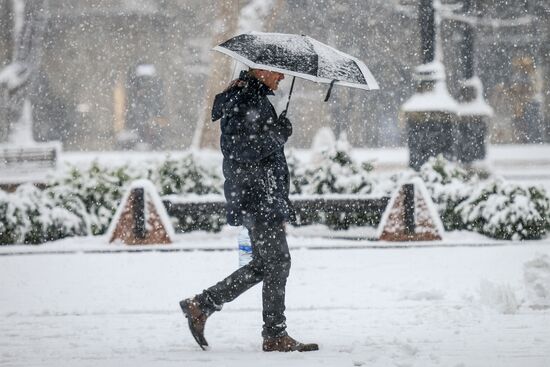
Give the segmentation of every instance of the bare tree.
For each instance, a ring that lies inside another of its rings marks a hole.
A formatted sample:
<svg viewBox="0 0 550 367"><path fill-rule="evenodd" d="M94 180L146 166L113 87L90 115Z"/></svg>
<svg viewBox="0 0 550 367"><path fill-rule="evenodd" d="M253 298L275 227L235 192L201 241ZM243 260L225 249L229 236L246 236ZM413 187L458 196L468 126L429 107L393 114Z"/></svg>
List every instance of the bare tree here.
<svg viewBox="0 0 550 367"><path fill-rule="evenodd" d="M210 107L213 101L215 94L221 90L228 81L231 65L231 60L223 56L213 52L212 57L212 61L205 90L204 105L199 115L192 143L192 148L215 148L219 145L217 138L219 132L219 128L218 124L212 124L209 117ZM237 27L239 0L222 0L219 5L219 9L216 21L215 32L213 36L213 46L219 43L233 35Z"/></svg>
<svg viewBox="0 0 550 367"><path fill-rule="evenodd" d="M213 38L214 46L237 34L253 30L258 31L269 31L273 26L277 11L283 4L284 0L252 0L245 6L240 8L238 0L222 0L220 4L217 20L217 27ZM205 92L205 104L199 117L192 144L192 148L219 148L220 124L212 124L209 117L212 103L215 95L225 88L234 74L235 64L231 59L224 55L218 53L214 53Z"/></svg>
<svg viewBox="0 0 550 367"><path fill-rule="evenodd" d="M11 9L13 16L13 28L12 32L13 50L10 64L0 71L0 116L6 127L0 136L0 141L8 141L12 143L22 143L32 141L32 116L31 93L33 89L42 56L42 51L44 32L48 16L48 0L35 0L31 1L19 0L11 0Z"/></svg>

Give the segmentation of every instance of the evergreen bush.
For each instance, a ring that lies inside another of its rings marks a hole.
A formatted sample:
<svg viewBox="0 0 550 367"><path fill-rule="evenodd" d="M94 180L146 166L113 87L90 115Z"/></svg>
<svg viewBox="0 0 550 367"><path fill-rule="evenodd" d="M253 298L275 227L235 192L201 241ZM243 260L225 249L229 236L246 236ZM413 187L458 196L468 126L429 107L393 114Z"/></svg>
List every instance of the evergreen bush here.
<svg viewBox="0 0 550 367"><path fill-rule="evenodd" d="M446 230L458 230L467 228L461 217L455 210L458 205L469 197L474 189L475 185L479 184L479 178L475 175L471 175L457 164L449 161L439 155L438 157L430 158L420 169L419 174L424 182L431 197L437 207L444 226Z"/></svg>
<svg viewBox="0 0 550 367"><path fill-rule="evenodd" d="M304 172L305 178L300 181L305 182L300 191L305 194L326 194L330 193L343 194L370 194L373 188L374 182L371 174L372 166L367 163L361 165L352 159L351 154L351 147L347 141L344 134L337 142L335 148L321 151L318 155L317 159L313 160Z"/></svg>
<svg viewBox="0 0 550 367"><path fill-rule="evenodd" d="M532 187L524 187L501 179L483 180L476 174L470 174L456 163L448 161L441 156L431 159L421 167L420 174L433 200L437 206L446 230L457 230L464 229L477 232L493 238L510 240L537 239L545 235L550 228L550 198L542 188Z"/></svg>
<svg viewBox="0 0 550 367"><path fill-rule="evenodd" d="M372 176L371 172L373 168L371 164L367 162L360 164L351 157L351 148L344 134L331 149L317 149L312 160L305 164L295 157L292 151L289 153L287 161L291 177L291 194L308 195L339 194L371 194L377 183ZM378 214L360 212L350 213L339 212L333 213L323 213L315 211L306 214L298 212L297 224L304 225L315 223L325 224L333 229L346 229L353 225L360 226L377 224L381 218Z"/></svg>
<svg viewBox="0 0 550 367"><path fill-rule="evenodd" d="M60 192L64 192L65 196L72 195L78 198L83 204L86 209L89 226L91 233L89 234L98 235L105 233L120 201L124 192L126 186L133 180L140 178L150 178L142 176L143 172L137 172L126 165L115 167L102 166L95 160L88 169L81 169L76 166L68 166L64 174L57 178L48 185L49 190L58 187Z"/></svg>
<svg viewBox="0 0 550 367"><path fill-rule="evenodd" d="M199 158L192 154L188 154L181 159L174 159L168 158L161 164L158 170L158 180L153 180L156 184L159 191L160 195L165 195L176 194L180 195L185 194L195 194L199 195L212 194L222 194L223 181L221 177L215 170L200 164Z"/></svg>
<svg viewBox="0 0 550 367"><path fill-rule="evenodd" d="M11 244L15 243L34 244L55 240L71 236L87 234L87 227L85 219L79 216L66 207L59 205L55 197L48 192L41 190L29 184L19 186L14 193L0 192L0 215L3 219L0 223L0 244Z"/></svg>
<svg viewBox="0 0 550 367"><path fill-rule="evenodd" d="M500 180L492 180L473 193L469 198L457 206L455 210L465 224L467 229L475 231L496 239L517 240L539 239L550 230L550 199L543 188L525 187Z"/></svg>
<svg viewBox="0 0 550 367"><path fill-rule="evenodd" d="M199 230L211 232L219 232L226 223L226 217L206 212L199 213L194 213L194 215L185 216L174 221L174 230L177 232L189 232Z"/></svg>
<svg viewBox="0 0 550 367"><path fill-rule="evenodd" d="M188 154L179 159L167 158L160 162L143 162L106 167L95 160L87 169L71 164L42 191L30 185L23 185L11 194L0 191L0 244L37 243L75 235L96 235L105 233L127 187L133 180L146 178L154 182L160 195L220 195L223 191L223 179L217 168L207 166L196 155ZM529 239L540 238L550 230L550 198L544 190L533 187L523 187L500 180L484 181L441 157L430 159L421 169L420 174L437 206L447 230L468 229L499 239ZM386 194L392 191L398 180L387 183L372 175L372 165L355 161L350 154L351 150L345 139L340 139L334 149L320 150L310 162L301 162L292 150L288 155L288 163L291 176L291 194L303 196L325 194ZM377 225L380 219L377 213L322 213L314 211L310 213L302 213L298 220L299 225L317 223L324 224L334 229L346 229L353 225ZM225 223L225 219L205 212L180 219L175 226L178 231L205 230L218 232Z"/></svg>

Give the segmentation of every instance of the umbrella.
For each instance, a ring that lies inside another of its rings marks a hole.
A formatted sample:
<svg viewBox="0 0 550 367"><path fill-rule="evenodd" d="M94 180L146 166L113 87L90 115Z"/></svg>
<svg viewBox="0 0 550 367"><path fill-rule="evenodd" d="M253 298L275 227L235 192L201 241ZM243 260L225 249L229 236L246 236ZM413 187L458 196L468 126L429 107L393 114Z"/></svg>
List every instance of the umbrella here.
<svg viewBox="0 0 550 367"><path fill-rule="evenodd" d="M314 82L330 84L325 101L329 99L333 85L340 85L367 90L379 89L378 84L367 66L360 60L305 35L299 35L276 33L250 32L233 37L217 46L213 49L236 59L251 68L268 70L294 76L291 87L287 104L285 111L287 111L296 76Z"/></svg>

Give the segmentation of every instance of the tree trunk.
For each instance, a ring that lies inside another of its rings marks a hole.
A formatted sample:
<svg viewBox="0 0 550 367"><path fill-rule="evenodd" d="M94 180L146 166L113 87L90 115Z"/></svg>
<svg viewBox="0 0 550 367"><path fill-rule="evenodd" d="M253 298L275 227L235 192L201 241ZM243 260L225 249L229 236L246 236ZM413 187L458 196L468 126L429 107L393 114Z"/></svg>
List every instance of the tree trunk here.
<svg viewBox="0 0 550 367"><path fill-rule="evenodd" d="M220 128L219 123L213 123L210 118L211 108L215 95L225 88L229 81L231 74L232 60L228 57L217 52L212 52L212 61L205 91L205 103L199 116L192 143L192 148L208 148L217 149L219 145ZM215 30L212 47L233 36L237 28L239 7L239 0L222 0L219 5L219 11L216 20L218 25Z"/></svg>
<svg viewBox="0 0 550 367"><path fill-rule="evenodd" d="M32 129L32 113L31 92L35 89L34 85L41 60L44 31L48 16L48 0L35 0L31 1L17 0L12 0L12 7L14 23L13 32L13 47L12 61L0 74L4 76L0 80L0 110L3 118L7 124L7 140L11 143L18 143L33 142Z"/></svg>
<svg viewBox="0 0 550 367"><path fill-rule="evenodd" d="M235 62L227 56L217 52L212 53L212 62L208 79L206 86L205 99L205 105L199 117L192 144L192 148L206 148L219 149L219 144L220 128L219 123L212 123L210 118L211 108L215 95L226 88L231 79L236 77L234 70L236 66ZM266 7L265 0L254 0L246 6L264 5L259 7L262 11L257 13L257 17L251 25L254 29L248 29L243 23L238 21L242 19L241 9L238 0L223 0L220 6L217 21L220 25L217 29L213 38L214 42L213 47L238 33L248 32L252 30L259 31L263 30L268 31L272 29L277 16L277 11L284 5L284 0L271 0L271 4ZM254 4L255 1L264 2L264 4Z"/></svg>

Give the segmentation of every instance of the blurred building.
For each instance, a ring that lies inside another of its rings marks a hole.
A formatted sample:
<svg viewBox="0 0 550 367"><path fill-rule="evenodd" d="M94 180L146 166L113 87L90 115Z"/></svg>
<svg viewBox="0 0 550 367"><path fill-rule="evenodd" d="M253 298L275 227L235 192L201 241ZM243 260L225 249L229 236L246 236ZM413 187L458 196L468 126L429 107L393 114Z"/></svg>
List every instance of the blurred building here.
<svg viewBox="0 0 550 367"><path fill-rule="evenodd" d="M550 69L549 45L550 37L550 4L546 1L519 0L513 4L500 0L470 0L474 5L473 16L478 18L472 23L475 35L475 68L484 85L485 97L489 104L494 108L495 114L491 120L489 128L491 142L514 143L538 143L549 140L550 128L549 101L550 86L547 74ZM457 80L460 76L453 72L460 61L458 44L462 35L454 30L459 26L455 20L445 20L443 32L445 42L445 63L448 67L448 85L452 94L457 96L459 87Z"/></svg>
<svg viewBox="0 0 550 367"><path fill-rule="evenodd" d="M162 142L155 137L153 147L161 149L177 149L189 145L202 97L201 87L208 71L211 21L208 7L201 1L156 1L138 0L134 1L50 0L50 20L47 28L39 90L34 93L35 107L35 139L40 140L60 139L65 143L65 149L113 149L117 147L117 134L126 124L136 124L136 116L142 113L152 113L156 116L147 119L151 126L141 125L139 138L150 144L145 136L150 135L156 125L161 125L170 132L163 134ZM10 15L11 0L0 0L0 45L9 47L0 47L0 68L9 61L9 52L11 20ZM129 74L141 60L154 65L156 84L147 90L145 77L129 86ZM136 105L135 93L146 93L149 105L160 103L163 107ZM152 109L161 109L163 113L151 112ZM208 4L213 8L216 2Z"/></svg>
<svg viewBox="0 0 550 367"><path fill-rule="evenodd" d="M118 149L127 143L128 134L149 149L178 149L189 147L203 107L204 89L210 72L212 36L220 23L216 20L219 2L212 0L49 0L50 14L38 87L34 94L35 140L63 140L67 150ZM404 127L399 124L398 108L415 90L412 69L420 63L419 38L415 9L416 1L382 0L356 2L295 0L282 2L271 29L278 32L307 34L364 60L381 85L381 91L371 92L342 88L334 88L330 103L322 102L328 86L298 81L288 114L296 126L290 143L295 146L309 146L316 131L325 126L346 132L352 144L358 146L405 145ZM550 33L549 6L546 0L522 0L520 5L503 0L479 0L480 15L489 19L500 19L498 26L477 25L476 70L484 84L486 100L495 108L495 118L491 121L490 137L493 142L517 142L518 132L528 126L542 126L544 139L549 140ZM458 93L455 87L457 64L456 44L458 36L451 21L444 21L444 50L449 89L452 94ZM11 0L0 0L0 68L6 65L10 58ZM154 77L132 81L130 75L140 63L154 66ZM282 108L290 81L288 77L274 101L277 108ZM540 125L530 123L530 115L541 117ZM236 2L242 7L247 1Z"/></svg>

